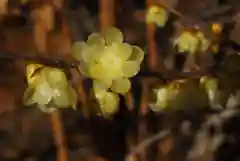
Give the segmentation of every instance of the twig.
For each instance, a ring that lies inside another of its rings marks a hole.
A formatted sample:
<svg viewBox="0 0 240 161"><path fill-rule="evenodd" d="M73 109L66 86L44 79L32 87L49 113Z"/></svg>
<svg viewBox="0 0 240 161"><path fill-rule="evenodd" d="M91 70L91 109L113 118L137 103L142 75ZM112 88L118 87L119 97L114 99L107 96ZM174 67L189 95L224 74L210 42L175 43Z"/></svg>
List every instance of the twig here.
<svg viewBox="0 0 240 161"><path fill-rule="evenodd" d="M230 10L231 8L232 7L227 5L212 9L205 11L204 11L203 15L195 20L187 17L172 7L160 2L157 3L157 4L162 7L166 9L169 12L175 15L181 19L181 20L186 22L190 25L199 25L202 21L212 23L216 22L223 23L231 22L233 21L233 17L224 16L217 19L212 20L212 17L216 15L219 15Z"/></svg>
<svg viewBox="0 0 240 161"><path fill-rule="evenodd" d="M79 62L73 59L66 60L66 58L50 57L39 55L28 55L16 54L4 52L0 52L0 60L2 59L19 60L23 60L35 63L45 64L44 65L56 67L61 68L77 68L79 64ZM206 71L196 70L198 71L184 72L168 71L162 72L142 71L140 71L138 75L135 76L137 77L132 79L137 79L140 77L154 77L160 79L172 80L176 79L185 78L198 78L202 76L207 76L211 75L213 76L217 75L217 71Z"/></svg>
<svg viewBox="0 0 240 161"><path fill-rule="evenodd" d="M147 27L147 42L149 47L148 64L151 70L154 71L156 69L158 69L158 60L157 49L157 45L155 40L156 26L153 24L148 24ZM147 5L150 6L153 4L153 0L146 0Z"/></svg>
<svg viewBox="0 0 240 161"><path fill-rule="evenodd" d="M2 59L19 60L24 60L30 62L43 64L49 66L53 66L61 68L65 68L69 67L69 68L73 67L77 67L79 64L79 62L73 59L65 60L68 58L62 58L56 57L50 56L52 57L45 56L38 54L40 55L30 55L18 54L6 52L0 52L0 60ZM48 54L46 55L50 55L52 54Z"/></svg>
<svg viewBox="0 0 240 161"><path fill-rule="evenodd" d="M197 71L185 72L176 72L170 71L160 72L142 71L140 71L138 75L134 78L132 79L137 79L146 77L151 78L156 78L167 81L171 81L179 79L192 78L192 79L197 78L199 78L203 76L214 76L214 77L218 76L218 71L207 71L195 70Z"/></svg>
<svg viewBox="0 0 240 161"><path fill-rule="evenodd" d="M186 17L179 12L173 8L165 4L157 2L159 3L156 3L160 6L161 6L167 10L167 11L172 13L173 14L177 16L183 20L187 22L191 22L191 20Z"/></svg>
<svg viewBox="0 0 240 161"><path fill-rule="evenodd" d="M99 3L100 10L100 14L99 12L100 18L99 16L100 22L100 28L101 32L103 32L109 27L115 24L115 0L100 0L100 5Z"/></svg>
<svg viewBox="0 0 240 161"><path fill-rule="evenodd" d="M131 151L128 155L129 156L135 155L140 153L155 142L162 139L168 135L169 133L170 135L170 131L168 130L163 130L165 131L161 131L156 134L153 136L151 136L151 137L144 140Z"/></svg>
<svg viewBox="0 0 240 161"><path fill-rule="evenodd" d="M57 108L53 113L52 112L50 116L51 118L52 125L53 131L53 137L55 141L55 145L56 145L58 151L57 152L57 160L60 161L68 161L68 157L67 150L65 143L63 128L63 126L61 120L61 115Z"/></svg>

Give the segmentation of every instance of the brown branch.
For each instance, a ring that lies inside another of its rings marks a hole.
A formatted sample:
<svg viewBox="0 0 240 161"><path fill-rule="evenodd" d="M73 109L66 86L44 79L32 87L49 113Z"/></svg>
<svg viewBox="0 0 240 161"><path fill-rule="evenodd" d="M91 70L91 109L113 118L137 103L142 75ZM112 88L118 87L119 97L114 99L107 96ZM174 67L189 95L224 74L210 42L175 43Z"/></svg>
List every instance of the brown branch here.
<svg viewBox="0 0 240 161"><path fill-rule="evenodd" d="M53 131L53 137L55 141L55 144L58 150L57 153L57 160L60 161L68 161L68 156L65 143L63 126L61 120L61 115L57 108L53 113L52 112L50 116L51 118L52 125Z"/></svg>
<svg viewBox="0 0 240 161"><path fill-rule="evenodd" d="M214 17L216 15L225 13L231 9L231 6L225 5L218 8L216 8L204 11L204 14L198 19L191 19L187 17L172 7L166 4L161 2L157 2L157 6L158 5L164 8L169 12L177 16L177 17L191 26L198 25L202 22L202 21L211 23L215 22L222 23L232 22L234 18L233 17L225 16L221 17L217 19L211 18ZM197 26L199 27L201 26ZM215 20L212 20L213 19ZM201 28L200 29L201 31Z"/></svg>
<svg viewBox="0 0 240 161"><path fill-rule="evenodd" d="M157 69L158 69L158 62L157 49L157 45L155 40L156 26L153 24L148 24L147 27L147 41L149 48L148 65L149 65L151 70L153 71ZM147 6L151 6L154 2L153 0L146 0L146 2Z"/></svg>
<svg viewBox="0 0 240 161"><path fill-rule="evenodd" d="M36 9L32 11L33 17L35 24L34 28L39 30L34 30L34 41L37 48L40 53L39 55L42 55L41 60L42 61L46 61L45 57L49 56L53 57L48 53L49 49L47 45L48 37L49 39L48 34L52 29L53 23L54 25L53 9L51 5L47 5L45 6L41 6L44 8L40 8L40 10ZM52 126L52 130L53 128L52 134L57 150L57 161L68 161L68 157L67 148L65 144L65 139L64 130L61 118L61 115L58 109L57 109L52 113L50 115ZM23 57L25 58L24 60L32 58L30 56L26 57L27 56ZM54 63L56 63L59 65L60 60ZM51 63L54 61L50 59L49 59ZM45 12L47 8L48 12ZM62 60L61 63L63 62Z"/></svg>
<svg viewBox="0 0 240 161"><path fill-rule="evenodd" d="M160 79L164 81L171 81L181 79L195 79L199 78L203 76L212 76L217 77L219 75L218 71L207 71L195 70L197 71L185 72L176 72L170 71L160 72L142 71L140 71L138 75L137 75L132 79L147 78L155 78Z"/></svg>
<svg viewBox="0 0 240 161"><path fill-rule="evenodd" d="M109 27L115 24L115 0L100 0L100 5L99 3L100 10L100 14L99 12L100 18L99 16L100 22L100 28L101 32L103 32Z"/></svg>
<svg viewBox="0 0 240 161"><path fill-rule="evenodd" d="M62 68L66 68L77 67L79 64L79 62L73 59L68 58L64 57L56 57L50 56L52 57L40 55L30 55L18 54L6 52L0 52L0 60L2 59L19 60L24 60L28 62L38 63L43 64L48 66L52 66ZM52 55L50 54L45 54L48 55Z"/></svg>
<svg viewBox="0 0 240 161"><path fill-rule="evenodd" d="M73 59L62 58L56 57L50 57L39 55L23 55L4 52L0 53L0 60L8 59L15 60L24 60L28 62L44 64L44 65L49 66L60 68L77 68L79 64L79 62ZM160 72L144 71L140 71L140 73L134 78L132 79L137 79L145 77L163 79L168 80L172 80L184 78L198 78L202 76L217 76L218 72L219 71L207 71L195 70L197 71L186 72L168 71Z"/></svg>

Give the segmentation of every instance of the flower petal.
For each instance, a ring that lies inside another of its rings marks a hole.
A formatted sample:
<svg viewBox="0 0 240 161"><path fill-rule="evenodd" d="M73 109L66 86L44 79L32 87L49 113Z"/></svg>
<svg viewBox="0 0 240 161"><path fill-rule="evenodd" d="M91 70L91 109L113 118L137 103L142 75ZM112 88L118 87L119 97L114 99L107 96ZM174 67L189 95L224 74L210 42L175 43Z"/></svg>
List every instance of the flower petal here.
<svg viewBox="0 0 240 161"><path fill-rule="evenodd" d="M50 86L47 82L42 82L41 84L37 85L35 92L33 95L33 101L39 104L40 105L46 105L51 101L53 94L53 92Z"/></svg>
<svg viewBox="0 0 240 161"><path fill-rule="evenodd" d="M199 46L199 41L200 43L199 39L190 32L186 31L184 31L175 41L174 39L174 44L177 45L179 51L184 52L188 52L191 54L197 53L196 52Z"/></svg>
<svg viewBox="0 0 240 161"><path fill-rule="evenodd" d="M91 54L90 57L91 59L95 61L100 59L104 54L104 52L105 46L97 45L91 46L91 49L89 50L89 54Z"/></svg>
<svg viewBox="0 0 240 161"><path fill-rule="evenodd" d="M101 83L101 82L94 80L93 83L93 89L95 96L98 100L101 100L104 96L104 95L109 87L104 84Z"/></svg>
<svg viewBox="0 0 240 161"><path fill-rule="evenodd" d="M31 105L35 103L33 100L33 98L32 98L35 91L35 88L31 85L29 85L27 89L26 89L24 93L23 100L24 105L29 106L27 105Z"/></svg>
<svg viewBox="0 0 240 161"><path fill-rule="evenodd" d="M156 105L160 107L166 107L168 104L168 89L166 88L160 88L159 90L158 88L157 95L157 100Z"/></svg>
<svg viewBox="0 0 240 161"><path fill-rule="evenodd" d="M95 61L100 59L104 53L104 46L100 45L92 45L94 46L90 46L82 53L82 57L84 61L84 62L89 63L95 62Z"/></svg>
<svg viewBox="0 0 240 161"><path fill-rule="evenodd" d="M158 12L159 8L158 6L154 5L150 6L147 10L146 19L146 21L149 25L149 23L153 23L156 22L156 13Z"/></svg>
<svg viewBox="0 0 240 161"><path fill-rule="evenodd" d="M106 32L105 31L104 37L107 45L110 45L114 43L119 43L123 42L123 35L120 30L114 27L109 28Z"/></svg>
<svg viewBox="0 0 240 161"><path fill-rule="evenodd" d="M113 83L111 87L112 91L116 93L123 94L125 94L130 90L131 86L131 81L130 83L129 79L125 78L120 78L118 79L113 81Z"/></svg>
<svg viewBox="0 0 240 161"><path fill-rule="evenodd" d="M160 27L164 26L168 18L168 12L163 8L158 6L152 5L154 6L151 6L148 10L146 17L146 22L149 23L155 23Z"/></svg>
<svg viewBox="0 0 240 161"><path fill-rule="evenodd" d="M102 64L92 64L89 69L90 74L91 78L95 79L99 81L107 86L110 86L112 82L112 80L108 73Z"/></svg>
<svg viewBox="0 0 240 161"><path fill-rule="evenodd" d="M60 108L66 108L70 106L70 101L69 96L68 89L64 90L55 89L53 90L54 94L53 97L54 105Z"/></svg>
<svg viewBox="0 0 240 161"><path fill-rule="evenodd" d="M55 111L56 109L57 108L47 107L47 105L38 105L38 108L43 112L47 113L51 113Z"/></svg>
<svg viewBox="0 0 240 161"><path fill-rule="evenodd" d="M110 114L114 114L117 111L119 103L119 99L118 95L117 95L112 92L106 92L103 99L98 103L100 103L100 107L103 114L104 115Z"/></svg>
<svg viewBox="0 0 240 161"><path fill-rule="evenodd" d="M123 65L122 72L123 76L127 78L135 76L139 71L140 69L140 64L138 62L134 61L128 61Z"/></svg>
<svg viewBox="0 0 240 161"><path fill-rule="evenodd" d="M143 60L144 56L144 51L140 48L137 46L132 46L132 52L130 57L129 58L130 61L138 61L140 64Z"/></svg>
<svg viewBox="0 0 240 161"><path fill-rule="evenodd" d="M47 67L42 70L42 75L43 73L46 77L46 79L49 84L52 88L59 88L64 89L68 87L68 81L65 74L63 70L56 68L51 68Z"/></svg>
<svg viewBox="0 0 240 161"><path fill-rule="evenodd" d="M119 53L117 55L120 59L125 60L129 59L130 56L132 52L132 48L131 45L130 45L126 43L121 43L119 44L118 45L118 49L117 53Z"/></svg>
<svg viewBox="0 0 240 161"><path fill-rule="evenodd" d="M83 53L87 51L88 47L88 45L84 42L82 42L78 41L80 42L75 42L72 47L71 52L74 58L78 60L79 61L83 60Z"/></svg>
<svg viewBox="0 0 240 161"><path fill-rule="evenodd" d="M82 63L81 61L78 67L79 72L80 71L83 76L90 77L89 71L87 63L86 63L82 61Z"/></svg>
<svg viewBox="0 0 240 161"><path fill-rule="evenodd" d="M109 46L105 48L104 54L103 57L102 56L100 60L99 58L99 63L104 67L107 73L105 74L108 75L112 79L116 79L116 78L121 76L122 72L122 66L124 62L118 55L120 55L117 44L115 44L110 46ZM114 54L115 53L117 54Z"/></svg>
<svg viewBox="0 0 240 161"><path fill-rule="evenodd" d="M29 64L28 66L27 64L26 71L26 75L28 83L29 84L33 84L35 81L36 77L38 77L38 75L34 75L35 71L39 69L44 67L44 65L38 64Z"/></svg>
<svg viewBox="0 0 240 161"><path fill-rule="evenodd" d="M95 45L99 45L104 46L105 42L104 38L99 34L98 33L94 33L92 34L88 37L87 44L91 46Z"/></svg>

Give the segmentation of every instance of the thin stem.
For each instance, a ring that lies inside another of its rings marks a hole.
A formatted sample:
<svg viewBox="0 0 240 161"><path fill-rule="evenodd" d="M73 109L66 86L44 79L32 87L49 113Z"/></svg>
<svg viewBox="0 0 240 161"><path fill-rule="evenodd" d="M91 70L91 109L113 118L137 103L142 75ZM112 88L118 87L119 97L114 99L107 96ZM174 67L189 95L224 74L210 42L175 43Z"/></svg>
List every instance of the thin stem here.
<svg viewBox="0 0 240 161"><path fill-rule="evenodd" d="M56 109L50 116L50 117L52 124L52 128L53 132L52 132L56 147L57 147L57 160L60 161L68 161L68 157L66 145L65 143L63 125L61 119L61 115L58 109Z"/></svg>
<svg viewBox="0 0 240 161"><path fill-rule="evenodd" d="M147 40L149 48L148 64L150 65L150 68L153 72L153 70L157 69L158 61L157 49L157 45L155 39L156 26L153 24L148 24L147 27ZM153 4L155 2L152 0L146 0L147 5L149 6Z"/></svg>
<svg viewBox="0 0 240 161"><path fill-rule="evenodd" d="M165 131L161 131L154 135L144 140L134 148L133 149L128 155L129 156L130 156L142 153L145 149L157 141L162 139L168 135L169 134L171 133L167 130L163 130Z"/></svg>
<svg viewBox="0 0 240 161"><path fill-rule="evenodd" d="M1 52L0 55L0 59L18 60L23 60L34 63L38 63L43 64L49 66L53 66L61 68L73 67L77 67L79 64L79 62L73 59L71 59L64 57L57 57L41 55L41 52L40 54L32 55L26 55L19 53L20 54L5 52ZM53 55L49 53L45 55Z"/></svg>
<svg viewBox="0 0 240 161"><path fill-rule="evenodd" d="M103 32L109 27L115 24L115 0L100 0L100 28L101 32Z"/></svg>
<svg viewBox="0 0 240 161"><path fill-rule="evenodd" d="M173 8L163 3L158 3L160 2L156 3L161 6L167 10L167 11L172 13L177 16L181 19L187 22L191 22L191 20L186 17L179 12Z"/></svg>

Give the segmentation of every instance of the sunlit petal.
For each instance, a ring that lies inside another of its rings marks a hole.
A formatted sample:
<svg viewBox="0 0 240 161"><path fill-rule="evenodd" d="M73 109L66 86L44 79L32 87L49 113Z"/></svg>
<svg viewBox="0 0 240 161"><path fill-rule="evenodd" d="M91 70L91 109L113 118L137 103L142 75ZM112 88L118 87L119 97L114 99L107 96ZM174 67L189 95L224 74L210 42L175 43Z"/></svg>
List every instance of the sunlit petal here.
<svg viewBox="0 0 240 161"><path fill-rule="evenodd" d="M47 105L38 105L38 108L43 112L47 113L51 113L55 111L56 109L57 108L47 107Z"/></svg>
<svg viewBox="0 0 240 161"><path fill-rule="evenodd" d="M88 45L84 42L75 42L72 47L72 53L73 57L79 61L83 60L83 53L87 51L88 47Z"/></svg>
<svg viewBox="0 0 240 161"><path fill-rule="evenodd" d="M114 43L119 43L123 42L123 35L120 30L114 27L109 28L104 34L104 37L107 45L110 45Z"/></svg>
<svg viewBox="0 0 240 161"><path fill-rule="evenodd" d="M120 78L118 79L113 81L113 83L111 87L112 91L116 93L123 94L125 94L130 90L131 86L131 81L130 83L129 79L125 78Z"/></svg>
<svg viewBox="0 0 240 161"><path fill-rule="evenodd" d="M47 67L42 70L42 75L43 73L46 77L46 80L52 88L67 88L68 86L68 81L65 74L63 70L56 68L51 68Z"/></svg>
<svg viewBox="0 0 240 161"><path fill-rule="evenodd" d="M94 64L92 65L91 65L89 70L90 74L90 76L94 79L95 79L108 86L110 86L112 82L112 80L108 73L102 64Z"/></svg>
<svg viewBox="0 0 240 161"><path fill-rule="evenodd" d="M104 84L98 81L94 80L93 83L93 89L95 96L98 100L101 100L104 96L104 95L109 87L110 86L107 86Z"/></svg>
<svg viewBox="0 0 240 161"><path fill-rule="evenodd" d="M103 115L112 114L113 114L117 111L119 103L119 99L118 95L117 95L112 92L106 92L103 99L102 99L100 103L100 107L102 111Z"/></svg>
<svg viewBox="0 0 240 161"><path fill-rule="evenodd" d="M92 34L88 37L87 44L91 46L96 45L100 46L104 46L105 42L103 37L99 34L98 33L94 33Z"/></svg>
<svg viewBox="0 0 240 161"><path fill-rule="evenodd" d="M158 88L157 95L157 100L156 105L162 107L166 107L168 104L168 89L166 88L160 88L159 90Z"/></svg>
<svg viewBox="0 0 240 161"><path fill-rule="evenodd" d="M51 101L53 94L53 92L50 86L47 82L43 82L37 86L36 89L35 93L33 95L33 101L41 105L46 105Z"/></svg>
<svg viewBox="0 0 240 161"><path fill-rule="evenodd" d="M187 31L184 31L174 42L175 45L177 45L179 52L188 52L191 54L197 53L196 52L199 46L200 42L198 38L191 33Z"/></svg>
<svg viewBox="0 0 240 161"><path fill-rule="evenodd" d="M138 61L140 64L143 60L144 56L144 51L140 48L137 46L132 46L132 52L130 58L129 56L129 60L134 61Z"/></svg>
<svg viewBox="0 0 240 161"><path fill-rule="evenodd" d="M53 96L53 100L54 104L55 105L60 108L66 108L70 106L70 102L68 90L69 89L65 90L54 89L53 92L54 92Z"/></svg>
<svg viewBox="0 0 240 161"><path fill-rule="evenodd" d="M132 52L132 48L131 45L130 45L126 43L121 43L117 45L118 47L118 51L116 51L117 55L120 59L124 61L125 60L129 59L129 57L130 57Z"/></svg>
<svg viewBox="0 0 240 161"><path fill-rule="evenodd" d="M134 61L127 61L123 66L122 72L123 76L127 78L135 76L139 71L140 69L140 64L138 62Z"/></svg>
<svg viewBox="0 0 240 161"><path fill-rule="evenodd" d="M163 8L155 5L151 5L153 6L150 6L147 12L146 17L146 21L149 25L149 23L154 23L158 25L160 27L164 26L168 18L168 12Z"/></svg>
<svg viewBox="0 0 240 161"><path fill-rule="evenodd" d="M79 66L78 67L79 72L80 71L83 76L90 77L89 71L87 63L83 62L80 62Z"/></svg>
<svg viewBox="0 0 240 161"><path fill-rule="evenodd" d="M37 76L37 75L34 74L37 69L44 67L43 65L39 64L29 64L28 66L27 64L26 71L26 75L28 83L29 84L33 84Z"/></svg>

